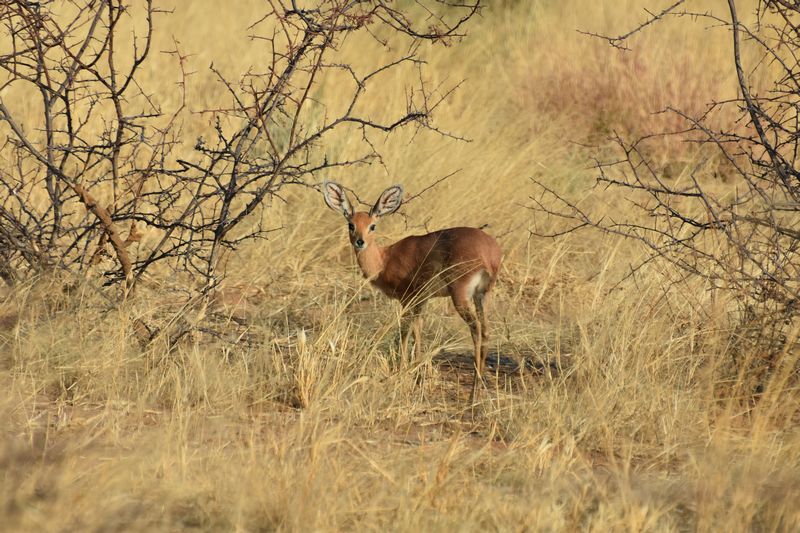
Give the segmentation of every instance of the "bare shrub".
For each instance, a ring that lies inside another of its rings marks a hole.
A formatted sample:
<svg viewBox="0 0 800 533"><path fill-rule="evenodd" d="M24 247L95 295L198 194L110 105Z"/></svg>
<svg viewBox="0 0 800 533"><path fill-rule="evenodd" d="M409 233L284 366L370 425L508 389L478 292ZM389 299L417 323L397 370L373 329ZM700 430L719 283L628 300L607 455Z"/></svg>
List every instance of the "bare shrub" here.
<svg viewBox="0 0 800 533"><path fill-rule="evenodd" d="M1 90L26 96L14 105L0 99L0 117L9 132L4 150L7 160L0 174L0 187L3 191L0 213L0 271L4 280L10 283L28 273L55 268L85 267L97 261L108 244L113 250L118 277L132 283L135 258L130 245L140 239L133 214L143 210L150 182L157 179L158 170L173 144L169 124L159 129L152 120L161 114L157 104L137 86L136 77L150 55L154 20L158 11L149 0L141 6L146 29L125 46L119 44L119 28L130 15L127 5L117 2L58 2L46 3L17 1L5 3L0 14L0 21L10 36L0 54L0 67L5 72ZM38 106L31 95L38 95Z"/></svg>
<svg viewBox="0 0 800 533"><path fill-rule="evenodd" d="M779 0L760 3L751 24L742 22L731 0L726 18L709 12L691 12L691 2L679 1L624 35L617 37L598 36L616 47L624 47L629 37L664 18L692 16L728 30L732 38L730 64L736 75L740 96L731 100L711 102L701 114L674 108L664 110L685 124L677 134L687 148L696 145L712 150L724 163L722 170L709 166L709 155L676 173L649 157L647 146L661 137L658 133L631 141L615 136L616 154L597 163L597 186L606 190L613 206L610 215L597 216L592 209L537 181L536 209L566 222L566 230L547 233L553 236L587 226L643 243L649 254L631 272L660 259L677 266L681 275L675 276L675 288L687 290L681 282L689 277L705 279L709 290L731 296L737 305L734 321L737 329L735 353L747 354L737 361L746 366L766 361L768 370L778 363L779 356L795 346L800 292L800 176L797 166L800 120L797 112L800 81L798 22L800 7ZM749 65L743 61L745 44L758 53L759 61ZM758 81L766 77L774 82L767 90L757 90ZM715 122L715 117L735 115L736 121Z"/></svg>
<svg viewBox="0 0 800 533"><path fill-rule="evenodd" d="M150 0L6 2L0 12L0 20L11 37L0 53L1 87L22 95L16 108L0 98L0 118L9 133L5 152L9 161L0 172L0 275L9 285L29 274L56 268L82 272L99 263L108 284L123 282L128 291L154 263L163 263L197 282L203 292L217 285L223 251L268 234L260 216L287 184L314 184L314 177L328 170L380 161L370 133L386 134L406 126L434 129L430 116L454 88L427 88L418 52L421 42L448 43L462 36L465 24L477 11L480 3L420 2L410 5L381 0L360 2L320 1L299 8L296 2L268 2L269 8L250 28L255 45L263 46L264 62L232 81L213 68L231 105L205 111L217 122L213 139L198 139L187 157L175 155L185 143L176 124L185 102L169 115L161 109L157 96L144 92L137 80L151 55L154 25L161 12ZM388 71L413 66L404 109L388 109L380 119L359 112L369 87ZM361 32L372 36L374 45L386 49L382 62L364 67L339 58L339 46L348 35ZM356 136L360 147L354 154L323 150L333 134ZM335 100L317 92L322 79L343 75ZM175 44L176 70L183 70L186 57ZM346 106L334 105L346 93ZM103 260L108 248L114 261ZM38 107L31 103L33 94L38 95ZM180 85L185 89L185 71Z"/></svg>

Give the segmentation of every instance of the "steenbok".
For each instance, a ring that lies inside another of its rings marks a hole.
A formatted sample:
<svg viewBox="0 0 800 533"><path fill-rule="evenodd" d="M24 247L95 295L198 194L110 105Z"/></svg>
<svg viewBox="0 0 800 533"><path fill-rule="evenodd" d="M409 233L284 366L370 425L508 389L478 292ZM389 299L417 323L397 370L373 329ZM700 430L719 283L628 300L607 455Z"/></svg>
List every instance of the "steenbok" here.
<svg viewBox="0 0 800 533"><path fill-rule="evenodd" d="M474 345L475 378L472 391L472 401L485 364L488 348L488 327L486 311L490 292L496 281L501 262L502 252L495 239L478 228L460 227L445 229L426 234L406 237L388 246L381 246L375 242L376 224L379 218L394 213L402 204L403 188L399 185L393 185L384 191L369 212L355 212L343 188L334 182L324 181L323 186L324 201L331 209L341 212L348 222L350 242L364 276L389 297L400 301L408 315L401 328L401 349L406 352L409 334L408 321L413 324L416 358L420 352L420 313L428 298L449 296L460 316L469 326Z"/></svg>

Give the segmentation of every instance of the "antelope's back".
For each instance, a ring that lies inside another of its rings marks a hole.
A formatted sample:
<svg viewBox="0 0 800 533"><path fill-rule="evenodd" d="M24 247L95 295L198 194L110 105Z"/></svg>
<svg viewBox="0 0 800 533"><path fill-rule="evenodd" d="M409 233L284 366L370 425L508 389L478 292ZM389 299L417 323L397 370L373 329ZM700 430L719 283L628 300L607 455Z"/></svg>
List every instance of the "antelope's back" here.
<svg viewBox="0 0 800 533"><path fill-rule="evenodd" d="M428 234L406 237L387 248L386 264L380 280L376 280L376 284L388 295L402 300L421 295L425 297L448 295L447 286L457 279L481 270L486 270L493 282L498 272L502 253L495 239L478 228L458 227L436 231Z"/></svg>
<svg viewBox="0 0 800 533"><path fill-rule="evenodd" d="M470 227L455 227L437 232L443 234L443 241L447 243L448 251L448 262L450 266L461 265L467 265L468 271L472 272L482 269L486 270L492 279L496 278L502 257L502 252L496 240L481 229Z"/></svg>

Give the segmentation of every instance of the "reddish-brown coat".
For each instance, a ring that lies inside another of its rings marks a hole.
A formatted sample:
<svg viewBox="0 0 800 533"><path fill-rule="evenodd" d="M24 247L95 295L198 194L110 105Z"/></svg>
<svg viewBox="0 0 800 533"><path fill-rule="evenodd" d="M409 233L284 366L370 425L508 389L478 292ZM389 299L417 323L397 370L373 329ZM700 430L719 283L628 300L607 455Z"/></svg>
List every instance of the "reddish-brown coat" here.
<svg viewBox="0 0 800 533"><path fill-rule="evenodd" d="M475 378L472 394L474 398L488 351L488 324L485 309L491 291L496 281L501 262L502 252L495 239L478 228L466 227L449 228L422 235L406 237L386 247L379 246L374 238L378 218L395 212L402 204L403 188L395 184L384 191L370 212L354 212L343 188L334 182L324 182L323 187L324 198L329 207L342 213L348 221L350 241L363 274L385 294L402 302L412 317L418 318L425 301L431 297L450 296L456 310L469 327L474 342ZM419 356L420 340L419 320L414 320L415 350ZM401 341L404 352L408 335L406 330Z"/></svg>
<svg viewBox="0 0 800 533"><path fill-rule="evenodd" d="M460 296L468 300L469 294L457 295L451 293L457 289L466 290L474 274L483 271L488 275L486 291L494 285L500 265L502 253L494 238L477 228L465 227L450 228L426 234L406 237L386 247L375 244L374 232L366 231L375 220L366 213L355 213L351 220L355 227L350 240L362 237L367 247L360 251L356 250L357 259L364 275L377 287L388 296L408 304L439 296Z"/></svg>

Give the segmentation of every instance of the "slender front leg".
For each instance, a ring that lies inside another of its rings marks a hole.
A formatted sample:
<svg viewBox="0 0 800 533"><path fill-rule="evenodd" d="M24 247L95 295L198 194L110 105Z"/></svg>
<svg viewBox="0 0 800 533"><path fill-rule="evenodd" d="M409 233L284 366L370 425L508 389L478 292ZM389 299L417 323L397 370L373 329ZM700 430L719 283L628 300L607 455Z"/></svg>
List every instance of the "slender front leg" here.
<svg viewBox="0 0 800 533"><path fill-rule="evenodd" d="M418 363L421 359L421 348L422 344L421 337L421 326L422 322L421 309L415 312L413 319L414 345L414 361Z"/></svg>
<svg viewBox="0 0 800 533"><path fill-rule="evenodd" d="M408 341L413 331L414 338L414 354L412 362L421 360L421 328L422 312L425 302L417 302L405 306L404 315L401 320L401 352L403 359L408 359Z"/></svg>
<svg viewBox="0 0 800 533"><path fill-rule="evenodd" d="M401 317L400 330L400 356L402 361L407 360L408 350L408 341L410 336L411 330L409 318L405 315Z"/></svg>

